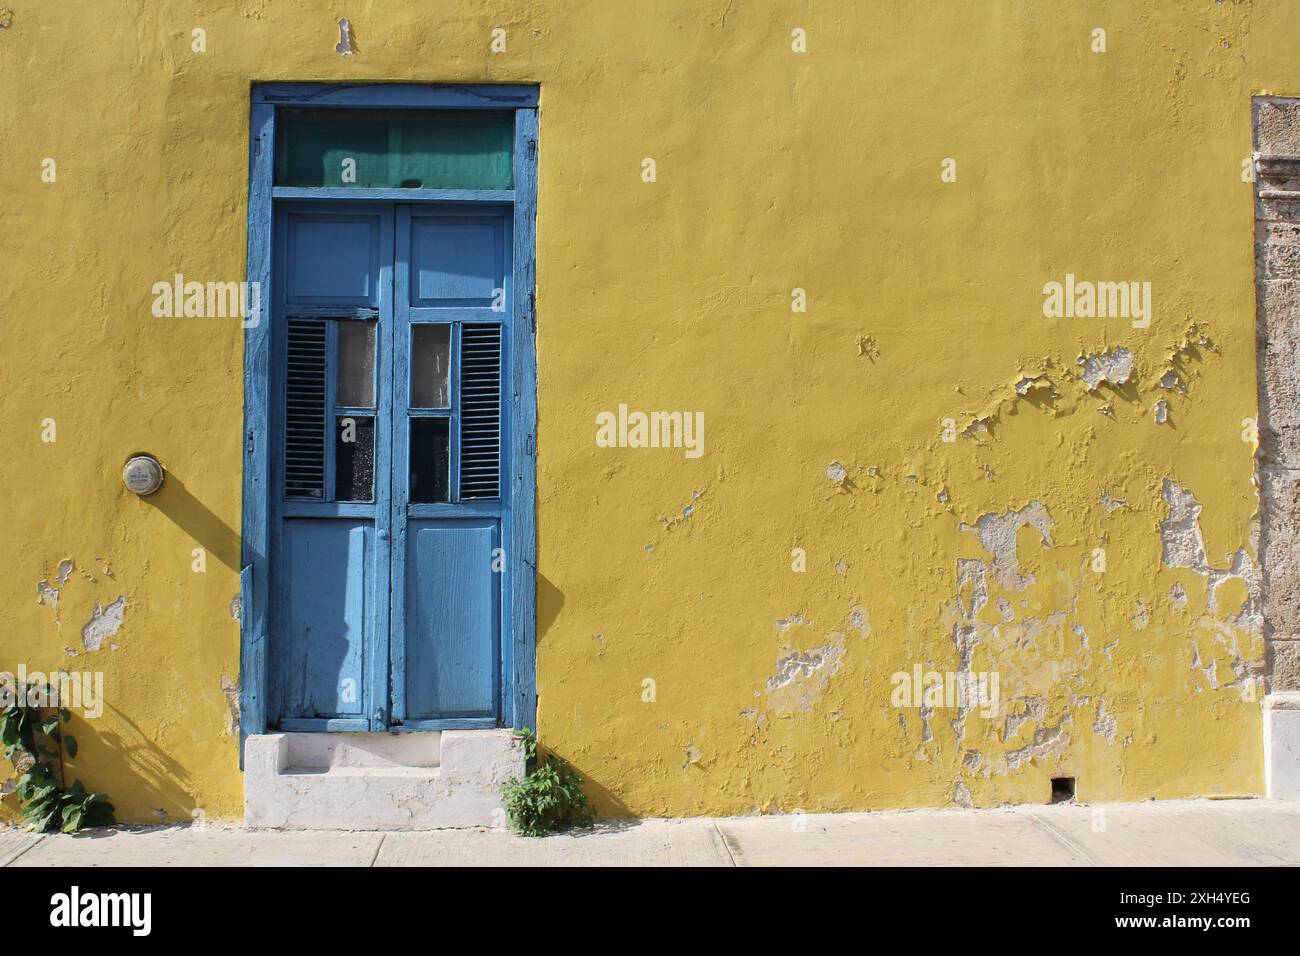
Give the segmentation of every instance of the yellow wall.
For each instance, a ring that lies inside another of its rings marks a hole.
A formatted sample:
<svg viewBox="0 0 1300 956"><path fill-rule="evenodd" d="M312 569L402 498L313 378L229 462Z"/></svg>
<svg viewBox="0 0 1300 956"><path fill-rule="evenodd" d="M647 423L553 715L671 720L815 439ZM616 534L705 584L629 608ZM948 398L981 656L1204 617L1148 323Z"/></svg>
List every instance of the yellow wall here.
<svg viewBox="0 0 1300 956"><path fill-rule="evenodd" d="M1050 775L1074 774L1084 801L1261 792L1260 714L1240 685L1262 666L1262 640L1242 580L1227 580L1208 609L1207 573L1161 566L1164 478L1195 494L1210 567L1251 542L1257 503L1242 420L1255 415L1252 194L1240 171L1250 149L1250 94L1300 92L1300 6L1284 2L703 2L223 2L12 0L12 23L0 32L0 228L5 544L0 551L0 666L103 670L109 704L102 719L76 725L83 747L74 771L139 822L240 814L241 785L224 684L236 679L242 344L237 321L152 318L150 286L179 272L204 281L245 278L248 88L257 79L541 83L538 251L540 738L587 775L605 813L688 814L867 808L1045 800ZM918 712L890 706L894 672L957 669L959 626L973 627L972 671L999 671L1003 715L969 715L958 740L948 710L934 712L927 742ZM596 447L595 415L618 407L704 412L706 453ZM1042 287L1065 278L1151 281L1154 319L1044 319ZM966 525L1034 503L1051 519L1017 532L1017 566L993 559ZM1135 374L1123 389L1084 390L1077 358L1120 345L1135 352ZM139 449L156 453L170 472L165 491L143 502L121 487L122 460ZM87 653L80 635L94 605L128 599L115 647ZM65 557L76 564L54 607L35 598ZM803 673L769 691L782 659L816 649ZM989 582L988 605L970 615L974 578L959 584L957 561ZM351 18L359 55L337 56L337 16ZM1186 394L1156 388L1171 360L1185 368ZM963 431L979 418L991 431L943 442L944 418ZM507 52L489 53L492 28L507 29ZM791 313L793 288L807 290L807 313ZM1166 398L1171 422L1157 426L1151 404ZM957 182L940 181L943 158L957 159ZM807 53L791 51L792 29L807 30ZM193 28L206 29L207 53L191 52ZM207 572L191 570L193 548L207 548ZM41 182L44 158L57 160L57 182ZM1106 53L1089 50L1096 27L1107 30ZM792 572L792 548L806 549L807 571ZM642 159L656 159L657 182L642 181ZM1094 548L1106 549L1106 572L1091 571ZM1129 506L1107 512L1103 490ZM1016 381L1045 376L1021 397Z"/></svg>

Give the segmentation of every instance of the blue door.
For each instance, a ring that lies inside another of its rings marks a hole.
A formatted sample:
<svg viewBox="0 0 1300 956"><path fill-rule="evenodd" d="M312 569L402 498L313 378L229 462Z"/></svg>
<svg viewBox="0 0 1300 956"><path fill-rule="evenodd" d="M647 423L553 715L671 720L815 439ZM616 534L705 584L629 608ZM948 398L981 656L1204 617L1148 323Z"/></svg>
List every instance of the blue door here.
<svg viewBox="0 0 1300 956"><path fill-rule="evenodd" d="M512 207L485 203L419 204L340 202L277 205L275 219L271 556L270 723L282 730L415 730L497 726L503 713L503 599L508 568L503 549L509 518L509 483L505 478L509 406L503 401L512 281Z"/></svg>

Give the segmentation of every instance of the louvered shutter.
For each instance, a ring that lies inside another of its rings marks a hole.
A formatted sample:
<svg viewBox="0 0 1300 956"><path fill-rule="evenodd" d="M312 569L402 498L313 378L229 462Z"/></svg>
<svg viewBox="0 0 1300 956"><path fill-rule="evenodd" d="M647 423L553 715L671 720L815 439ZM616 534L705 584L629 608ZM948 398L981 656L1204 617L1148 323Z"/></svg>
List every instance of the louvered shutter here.
<svg viewBox="0 0 1300 956"><path fill-rule="evenodd" d="M324 495L325 456L326 360L326 321L322 319L290 318L287 325L286 388L284 475L286 497L322 499Z"/></svg>
<svg viewBox="0 0 1300 956"><path fill-rule="evenodd" d="M496 325L466 325L462 329L461 356L460 499L500 499L501 478L501 394L502 368L501 327Z"/></svg>

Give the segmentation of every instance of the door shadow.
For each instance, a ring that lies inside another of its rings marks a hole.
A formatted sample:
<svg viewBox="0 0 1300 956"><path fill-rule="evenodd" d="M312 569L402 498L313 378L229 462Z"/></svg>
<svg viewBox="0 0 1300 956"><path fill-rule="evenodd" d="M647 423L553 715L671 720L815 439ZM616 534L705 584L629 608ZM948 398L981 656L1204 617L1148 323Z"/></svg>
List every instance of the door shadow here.
<svg viewBox="0 0 1300 956"><path fill-rule="evenodd" d="M536 586L536 643L540 645L544 637L558 617L565 602L564 594L539 572L535 574Z"/></svg>

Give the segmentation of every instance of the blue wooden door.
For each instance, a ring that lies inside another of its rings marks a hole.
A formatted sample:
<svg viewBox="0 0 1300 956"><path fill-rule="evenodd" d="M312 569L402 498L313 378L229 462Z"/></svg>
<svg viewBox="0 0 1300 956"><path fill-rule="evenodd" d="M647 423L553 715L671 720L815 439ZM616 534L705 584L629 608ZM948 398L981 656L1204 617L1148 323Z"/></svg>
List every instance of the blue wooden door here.
<svg viewBox="0 0 1300 956"><path fill-rule="evenodd" d="M511 292L511 218L509 206L431 204L396 208L396 387L393 416L392 698L394 723L412 729L495 725L501 709L503 538L506 486L502 479L506 426L502 384L506 348L503 321Z"/></svg>
<svg viewBox="0 0 1300 956"><path fill-rule="evenodd" d="M506 566L502 549L508 515L508 486L503 480L507 410L502 399L507 356L503 322L511 292L511 216L509 207L347 203L280 206L276 216L276 410L271 549L273 714L282 730L408 730L495 726L502 712L502 598Z"/></svg>

